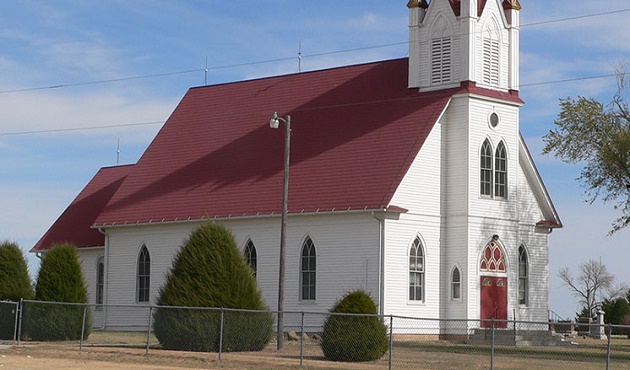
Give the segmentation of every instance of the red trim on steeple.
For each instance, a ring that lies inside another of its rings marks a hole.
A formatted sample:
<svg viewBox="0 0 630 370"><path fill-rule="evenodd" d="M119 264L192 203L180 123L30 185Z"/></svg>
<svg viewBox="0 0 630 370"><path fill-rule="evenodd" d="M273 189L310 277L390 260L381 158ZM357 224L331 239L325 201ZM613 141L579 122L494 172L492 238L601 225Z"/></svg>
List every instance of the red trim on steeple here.
<svg viewBox="0 0 630 370"><path fill-rule="evenodd" d="M455 16L459 17L461 14L461 0L449 0L449 2L454 12ZM479 0L478 5L478 12L477 16L481 16L483 13L487 0Z"/></svg>
<svg viewBox="0 0 630 370"><path fill-rule="evenodd" d="M461 14L461 0L449 0L449 2L454 12L455 16L459 17Z"/></svg>

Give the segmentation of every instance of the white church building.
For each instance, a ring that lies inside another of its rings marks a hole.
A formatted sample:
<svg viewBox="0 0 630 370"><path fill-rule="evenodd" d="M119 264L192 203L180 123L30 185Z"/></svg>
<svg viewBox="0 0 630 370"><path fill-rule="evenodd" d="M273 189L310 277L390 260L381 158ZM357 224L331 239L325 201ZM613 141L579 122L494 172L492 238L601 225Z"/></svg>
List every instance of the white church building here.
<svg viewBox="0 0 630 370"><path fill-rule="evenodd" d="M348 291L360 289L370 292L382 314L441 319L512 319L538 321L548 320L549 233L563 226L520 132L519 109L524 103L519 97L519 2L514 0L410 0L409 4L409 57L317 71L191 88L136 164L102 168L31 251L42 254L55 243L69 241L78 246L92 304L147 306L154 304L173 258L190 232L207 221L221 223L231 230L253 269L267 306L277 308L283 178L284 126L275 131L268 126L272 113L290 117L292 127L287 228L284 309L288 311L326 312ZM132 309L95 311L95 324L111 330L146 324L146 315L134 315Z"/></svg>

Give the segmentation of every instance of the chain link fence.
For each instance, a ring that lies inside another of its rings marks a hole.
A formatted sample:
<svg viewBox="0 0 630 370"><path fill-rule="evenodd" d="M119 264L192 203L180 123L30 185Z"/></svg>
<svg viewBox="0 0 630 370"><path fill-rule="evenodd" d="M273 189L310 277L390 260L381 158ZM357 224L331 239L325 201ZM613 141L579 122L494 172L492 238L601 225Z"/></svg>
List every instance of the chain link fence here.
<svg viewBox="0 0 630 370"><path fill-rule="evenodd" d="M579 336L576 324L566 323L513 321L443 320L396 316L357 315L284 311L284 344L282 350L277 350L276 331L277 311L254 311L214 308L160 307L156 306L67 304L24 300L20 303L0 302L0 326L5 343L54 346L77 348L81 351L120 347L132 348L149 356L162 353L175 353L180 356L196 353L229 366L243 356L263 367L274 368L316 367L337 368L412 369L526 369L544 368L565 369L630 369L630 326L589 324L588 330L581 328ZM331 354L339 353L345 345L348 362L330 361ZM366 362L364 355L371 350L377 356ZM330 341L332 333L342 338L338 341ZM602 333L596 339L589 333Z"/></svg>
<svg viewBox="0 0 630 370"><path fill-rule="evenodd" d="M0 301L0 341L17 341L18 323L18 312L19 304L18 302L4 301Z"/></svg>

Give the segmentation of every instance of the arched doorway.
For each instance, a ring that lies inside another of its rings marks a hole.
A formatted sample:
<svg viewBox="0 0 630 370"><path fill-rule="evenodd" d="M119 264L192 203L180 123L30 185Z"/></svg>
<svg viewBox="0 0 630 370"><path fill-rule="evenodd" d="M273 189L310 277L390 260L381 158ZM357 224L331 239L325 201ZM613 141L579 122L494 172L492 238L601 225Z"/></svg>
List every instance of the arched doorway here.
<svg viewBox="0 0 630 370"><path fill-rule="evenodd" d="M508 283L507 276L507 265L504 252L497 240L494 239L485 246L481 256L480 265L480 320L507 320L507 287ZM507 328L507 321L495 322L495 327L500 328ZM481 327L492 327L492 321L481 321Z"/></svg>

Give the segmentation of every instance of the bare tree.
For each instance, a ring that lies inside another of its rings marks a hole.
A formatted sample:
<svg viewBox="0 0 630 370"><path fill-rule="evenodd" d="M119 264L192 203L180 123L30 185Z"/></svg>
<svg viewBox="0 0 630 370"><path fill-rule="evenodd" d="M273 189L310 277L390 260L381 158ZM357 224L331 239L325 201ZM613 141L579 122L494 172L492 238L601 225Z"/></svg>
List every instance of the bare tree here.
<svg viewBox="0 0 630 370"><path fill-rule="evenodd" d="M605 291L610 295L616 295L614 291L614 275L608 272L606 266L599 262L591 259L587 262L580 265L578 277L576 279L567 267L560 269L557 275L562 279L563 283L571 289L573 293L580 301L592 317L596 316L596 309L603 299L602 295Z"/></svg>

